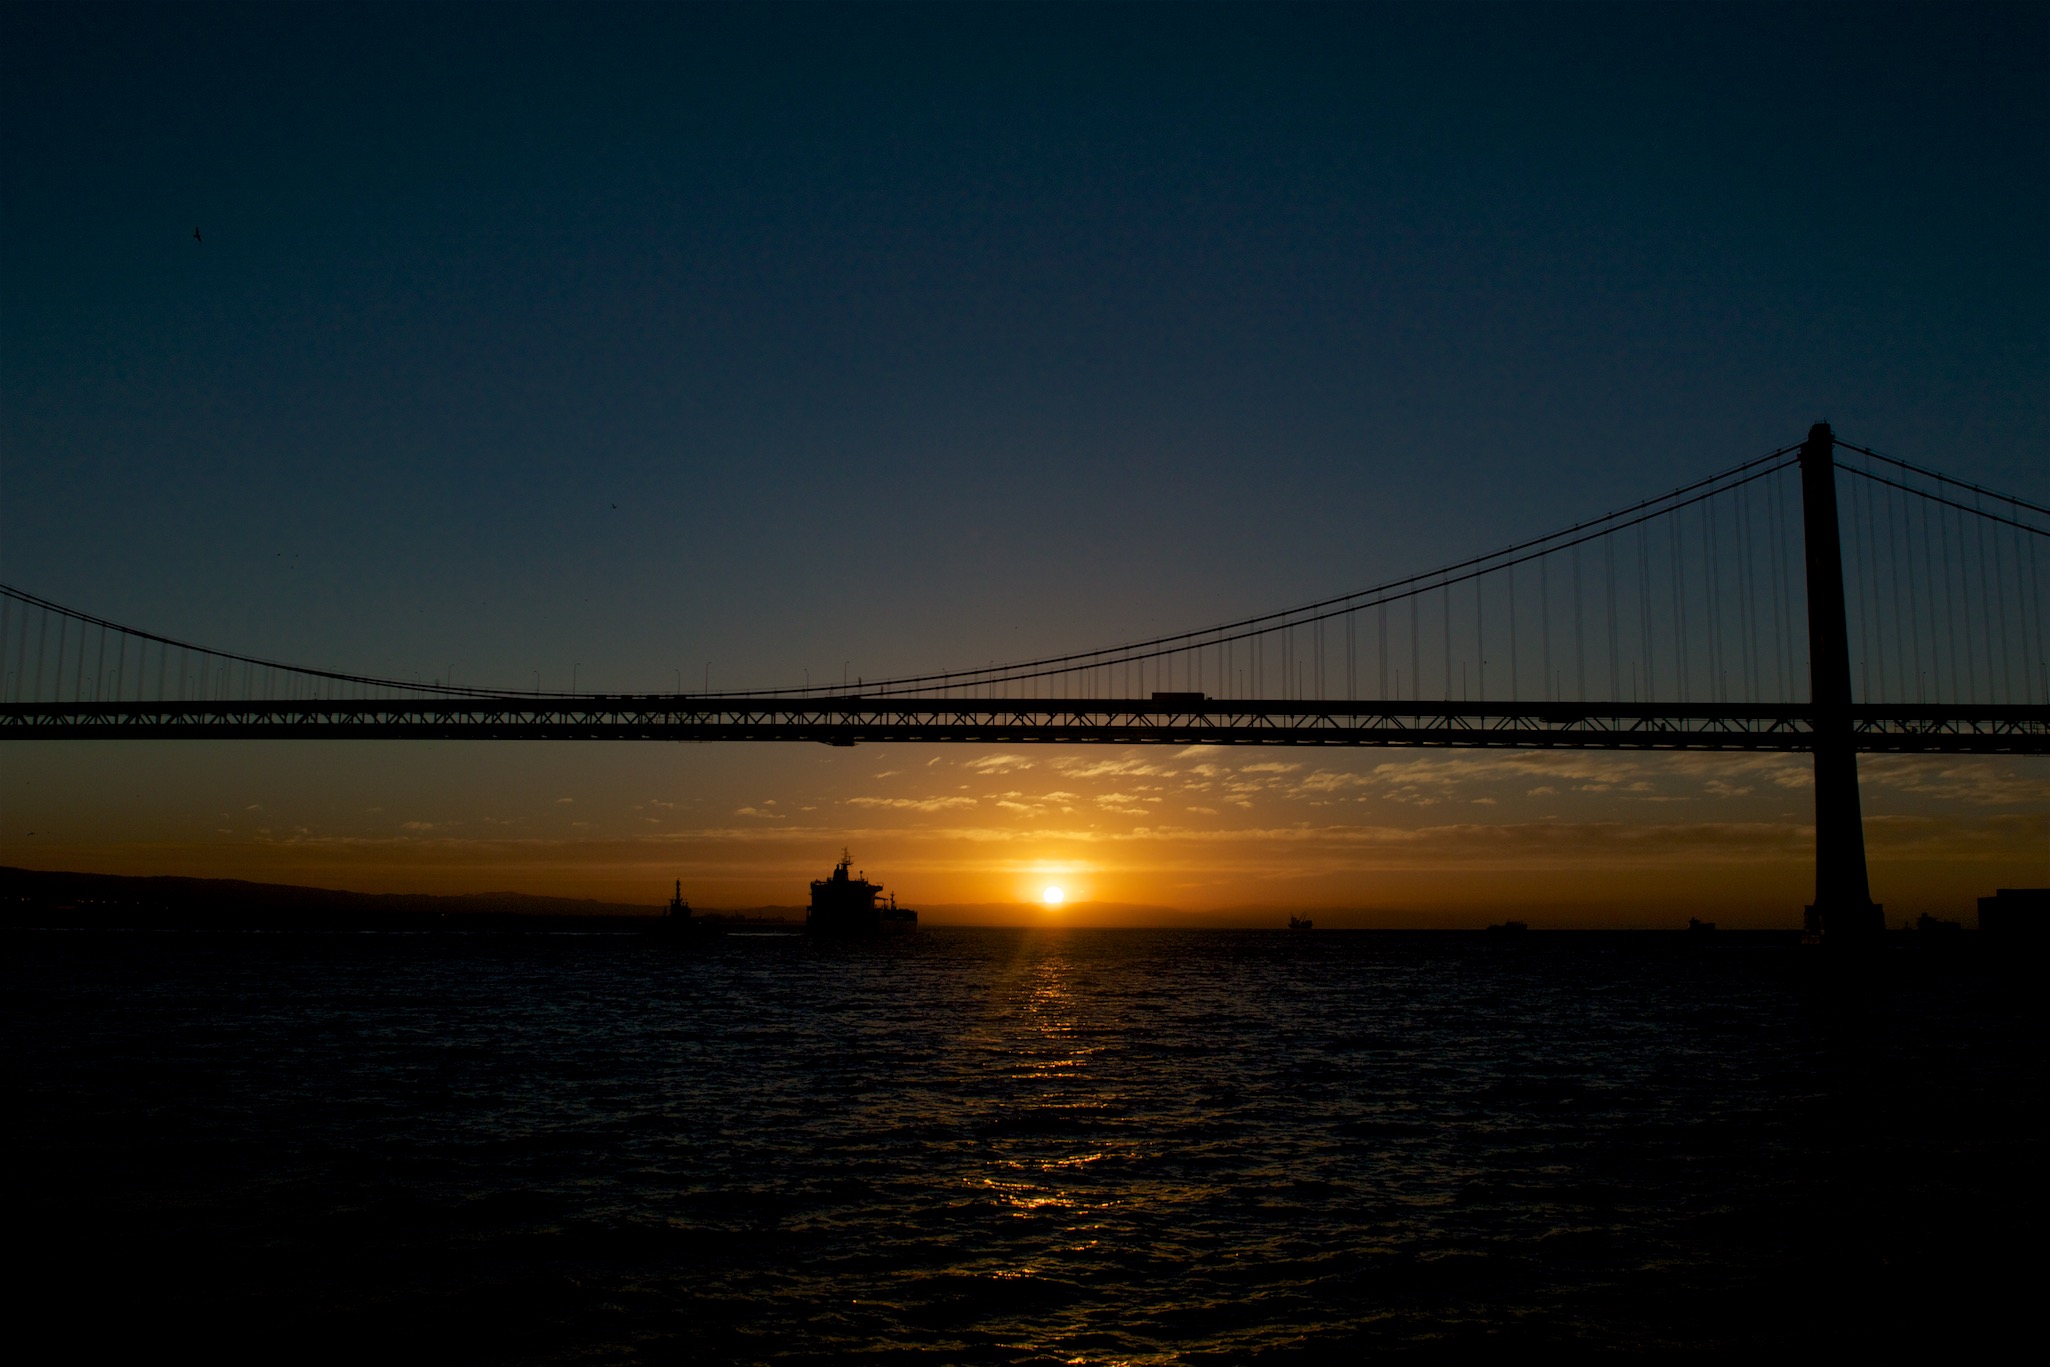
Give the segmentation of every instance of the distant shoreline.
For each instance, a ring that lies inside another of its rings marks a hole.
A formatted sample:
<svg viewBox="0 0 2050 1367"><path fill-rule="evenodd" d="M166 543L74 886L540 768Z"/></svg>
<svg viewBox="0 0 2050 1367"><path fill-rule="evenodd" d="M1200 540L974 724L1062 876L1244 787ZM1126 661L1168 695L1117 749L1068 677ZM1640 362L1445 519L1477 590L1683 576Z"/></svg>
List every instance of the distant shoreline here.
<svg viewBox="0 0 2050 1367"><path fill-rule="evenodd" d="M0 867L0 914L8 928L197 929L420 929L541 931L643 928L661 918L662 907L510 893L450 895L362 893L295 885L187 877L110 875ZM785 908L760 908L737 912L699 912L699 918L731 927L799 927L803 913Z"/></svg>
<svg viewBox="0 0 2050 1367"><path fill-rule="evenodd" d="M641 933L660 923L664 907L506 892L471 894L370 893L229 879L98 874L0 866L0 927L13 930L165 930L360 931L538 933L574 932ZM1267 930L1296 935L1279 924L1208 924L1195 916L1170 924L1063 924L1023 917L1004 921L935 919L927 928L1220 931ZM806 921L802 907L763 906L740 909L698 909L696 919L732 931L799 932ZM1484 935L1495 926L1444 924L1324 925L1307 935ZM1685 926L1530 926L1530 936L1686 934ZM1726 926L1697 941L1799 941L1798 928ZM1511 945L1525 936L1490 936Z"/></svg>

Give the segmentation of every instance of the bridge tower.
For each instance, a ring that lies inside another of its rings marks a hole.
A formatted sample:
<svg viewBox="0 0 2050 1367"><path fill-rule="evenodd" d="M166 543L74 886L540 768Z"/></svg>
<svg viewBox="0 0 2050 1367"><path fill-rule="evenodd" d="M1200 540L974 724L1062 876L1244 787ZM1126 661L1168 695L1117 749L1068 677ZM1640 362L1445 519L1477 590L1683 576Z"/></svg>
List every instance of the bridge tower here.
<svg viewBox="0 0 2050 1367"><path fill-rule="evenodd" d="M1815 423L1800 453L1811 688L1816 844L1816 901L1807 908L1806 929L1828 942L1863 941L1884 931L1883 910L1870 899L1852 712L1852 689L1831 427Z"/></svg>

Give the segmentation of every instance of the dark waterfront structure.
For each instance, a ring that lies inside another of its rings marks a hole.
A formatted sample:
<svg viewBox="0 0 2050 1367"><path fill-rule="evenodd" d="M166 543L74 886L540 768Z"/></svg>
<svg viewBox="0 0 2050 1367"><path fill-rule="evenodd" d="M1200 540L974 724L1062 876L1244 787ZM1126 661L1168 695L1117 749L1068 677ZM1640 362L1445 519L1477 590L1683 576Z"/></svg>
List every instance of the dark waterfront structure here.
<svg viewBox="0 0 2050 1367"><path fill-rule="evenodd" d="M917 929L917 912L897 907L893 894L884 905L877 904L885 889L866 880L865 875L850 877L851 855L845 850L830 877L810 883L811 895L806 920L806 930L813 934L866 936L904 933Z"/></svg>
<svg viewBox="0 0 2050 1367"><path fill-rule="evenodd" d="M2050 940L2050 888L2029 888L2025 889L1997 889L1995 896L1978 898L1979 929L1988 939L2006 945L2040 947Z"/></svg>

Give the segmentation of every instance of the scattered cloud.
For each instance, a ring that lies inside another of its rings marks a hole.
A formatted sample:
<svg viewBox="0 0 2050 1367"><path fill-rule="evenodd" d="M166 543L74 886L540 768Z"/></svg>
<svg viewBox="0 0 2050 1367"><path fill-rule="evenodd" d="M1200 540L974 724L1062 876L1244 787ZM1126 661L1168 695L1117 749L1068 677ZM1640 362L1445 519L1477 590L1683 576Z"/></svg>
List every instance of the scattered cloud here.
<svg viewBox="0 0 2050 1367"><path fill-rule="evenodd" d="M846 799L847 805L860 807L897 809L924 812L935 812L977 806L978 798L963 796L916 798L863 796Z"/></svg>
<svg viewBox="0 0 2050 1367"><path fill-rule="evenodd" d="M1978 805L2050 806L2050 779L2024 777L2009 764L1947 756L1873 756L1861 762L1861 783L1921 796Z"/></svg>
<svg viewBox="0 0 2050 1367"><path fill-rule="evenodd" d="M1053 767L1069 780L1084 780L1107 777L1142 776L1157 776L1170 772L1157 765L1140 759L1064 758L1054 762Z"/></svg>
<svg viewBox="0 0 2050 1367"><path fill-rule="evenodd" d="M1149 814L1143 806L1135 805L1141 800L1131 795L1119 793L1100 795L1094 799L1096 805L1105 811L1117 815L1141 817Z"/></svg>
<svg viewBox="0 0 2050 1367"><path fill-rule="evenodd" d="M1296 786L1295 791L1302 793L1335 793L1346 789L1366 786L1374 781L1368 776L1354 773L1319 770L1303 778Z"/></svg>

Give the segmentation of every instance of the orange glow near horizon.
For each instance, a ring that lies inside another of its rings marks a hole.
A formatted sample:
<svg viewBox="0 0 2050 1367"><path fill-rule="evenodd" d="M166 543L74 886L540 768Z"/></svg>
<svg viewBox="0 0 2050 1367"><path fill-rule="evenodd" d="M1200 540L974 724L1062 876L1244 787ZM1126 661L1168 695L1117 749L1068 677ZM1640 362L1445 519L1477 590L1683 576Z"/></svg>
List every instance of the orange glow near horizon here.
<svg viewBox="0 0 2050 1367"><path fill-rule="evenodd" d="M1066 897L1062 888L1056 885L1049 885L1042 890L1041 901L1047 908L1052 909L1060 907L1065 901Z"/></svg>
<svg viewBox="0 0 2050 1367"><path fill-rule="evenodd" d="M844 846L927 925L1283 925L1289 912L1315 916L1318 926L1494 924L1670 927L1694 916L1729 926L1796 926L1814 885L1809 760L1798 755L1258 751L1076 748L993 754L934 746L822 752L710 747L679 772L671 750L483 747L391 752L323 742L309 752L284 745L206 751L69 741L8 744L0 816L0 866L75 872L233 879L370 893L519 894L659 909L679 878L694 907L801 917L808 882L826 873ZM1976 898L2002 886L2041 886L2050 842L2050 759L1870 755L1860 764L1869 860L1893 925L1922 911L1971 924Z"/></svg>

